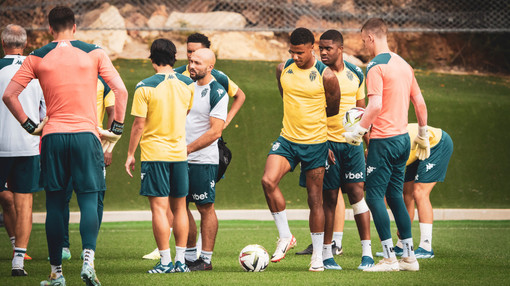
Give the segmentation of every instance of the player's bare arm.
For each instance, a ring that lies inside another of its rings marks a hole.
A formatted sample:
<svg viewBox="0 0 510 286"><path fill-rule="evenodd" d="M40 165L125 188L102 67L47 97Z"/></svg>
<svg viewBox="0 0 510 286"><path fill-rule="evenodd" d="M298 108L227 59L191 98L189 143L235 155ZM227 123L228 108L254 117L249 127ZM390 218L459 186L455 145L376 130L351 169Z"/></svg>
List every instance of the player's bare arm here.
<svg viewBox="0 0 510 286"><path fill-rule="evenodd" d="M2 98L2 99L7 107L18 121L22 124L27 121L28 117L24 111L18 97L25 87L17 82L12 80L7 87Z"/></svg>
<svg viewBox="0 0 510 286"><path fill-rule="evenodd" d="M281 85L280 79L285 63L281 63L277 66L276 71L276 77L278 84L278 88L281 96L283 97L283 89Z"/></svg>
<svg viewBox="0 0 510 286"><path fill-rule="evenodd" d="M243 105L246 98L245 93L239 87L236 93L233 98L234 98L230 109L227 115L227 118L224 125L223 129L225 129L230 123L242 106Z"/></svg>
<svg viewBox="0 0 510 286"><path fill-rule="evenodd" d="M208 130L198 138L187 146L187 154L189 154L204 148L212 144L216 140L221 137L222 132L225 122L221 119L213 117L210 117L210 129Z"/></svg>
<svg viewBox="0 0 510 286"><path fill-rule="evenodd" d="M341 93L339 84L338 79L330 69L326 67L323 77L323 81L326 99L326 112L328 117L333 116L338 114L339 110L340 101Z"/></svg>
<svg viewBox="0 0 510 286"><path fill-rule="evenodd" d="M426 126L427 124L427 118L428 116L426 104L422 94L420 93L416 95L410 97L412 103L413 103L415 110L415 112L419 126Z"/></svg>
<svg viewBox="0 0 510 286"><path fill-rule="evenodd" d="M142 135L145 125L146 118L140 117L135 117L132 127L131 132L130 140L128 150L127 159L125 165L125 169L129 176L133 177L131 171L134 171L136 161L134 155Z"/></svg>

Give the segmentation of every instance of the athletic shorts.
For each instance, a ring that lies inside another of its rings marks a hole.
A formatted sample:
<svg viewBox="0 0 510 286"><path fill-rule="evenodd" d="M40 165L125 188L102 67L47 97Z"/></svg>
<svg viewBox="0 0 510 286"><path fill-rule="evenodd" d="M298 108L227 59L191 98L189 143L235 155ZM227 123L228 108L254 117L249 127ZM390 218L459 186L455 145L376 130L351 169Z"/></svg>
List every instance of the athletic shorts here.
<svg viewBox="0 0 510 286"><path fill-rule="evenodd" d="M418 183L422 183L443 182L445 178L450 158L453 152L453 143L451 137L443 130L441 139L438 144L431 149L430 157L422 161L418 160L407 166L405 176L405 182L414 181Z"/></svg>
<svg viewBox="0 0 510 286"><path fill-rule="evenodd" d="M292 142L280 136L272 145L269 155L276 154L285 157L288 161L291 167L291 171L293 171L298 163L301 163L301 170L305 171L315 169L321 167L325 167L327 162L328 150L327 142L316 144L300 144Z"/></svg>
<svg viewBox="0 0 510 286"><path fill-rule="evenodd" d="M328 141L328 148L333 151L336 164L332 165L327 162L323 185L323 190L335 190L348 183L365 182L365 172L366 168L365 163L364 150L363 145L354 146L347 143L343 143ZM305 172L301 172L300 177L300 186L306 187L306 177Z"/></svg>
<svg viewBox="0 0 510 286"><path fill-rule="evenodd" d="M39 154L34 156L8 157L0 157L0 191L9 190L16 193L33 193L41 190L39 186L40 174L40 158ZM7 187L7 181L9 182Z"/></svg>
<svg viewBox="0 0 510 286"><path fill-rule="evenodd" d="M389 198L402 198L404 179L405 168L410 152L410 136L407 133L387 138L378 138L370 139L366 166L366 199L380 199L385 196Z"/></svg>
<svg viewBox="0 0 510 286"><path fill-rule="evenodd" d="M172 197L177 198L186 197L188 194L189 185L188 174L188 165L187 161L174 162L148 161L143 161L141 164L141 182L140 195L144 196L163 197Z"/></svg>
<svg viewBox="0 0 510 286"><path fill-rule="evenodd" d="M66 193L66 203L69 204L72 198L73 190L72 179L65 191ZM102 206L104 201L105 191L101 191L99 192L98 193L98 202L100 206Z"/></svg>
<svg viewBox="0 0 510 286"><path fill-rule="evenodd" d="M41 149L41 171L42 183L46 191L55 191L66 190L72 177L73 187L76 193L80 193L105 191L106 187L104 173L104 157L100 141L93 133L87 132L79 133L55 133L46 135L42 138Z"/></svg>
<svg viewBox="0 0 510 286"><path fill-rule="evenodd" d="M187 197L187 202L193 202L198 205L202 205L215 202L215 182L218 172L218 165L208 164L188 164L189 184L189 193Z"/></svg>

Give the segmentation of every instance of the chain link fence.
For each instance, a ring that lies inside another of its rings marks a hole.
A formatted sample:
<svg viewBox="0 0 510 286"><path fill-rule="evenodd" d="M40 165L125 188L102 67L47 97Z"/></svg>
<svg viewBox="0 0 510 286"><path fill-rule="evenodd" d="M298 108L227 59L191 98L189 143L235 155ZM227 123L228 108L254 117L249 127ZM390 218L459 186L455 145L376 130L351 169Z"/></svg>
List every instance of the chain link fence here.
<svg viewBox="0 0 510 286"><path fill-rule="evenodd" d="M76 14L78 27L83 30L183 31L193 31L201 29L221 31L260 31L289 32L299 26L303 26L318 32L332 27L345 32L358 32L363 23L370 17L381 17L389 23L391 31L402 32L510 32L510 0L459 0L455 1L433 0L315 0L262 0L258 1L246 0L203 1L189 0L115 0L108 1L86 0L52 1L48 0L0 0L0 28L12 22L18 24L29 30L47 30L47 14L56 5L65 5L71 7ZM109 12L98 22L90 19L105 11Z"/></svg>

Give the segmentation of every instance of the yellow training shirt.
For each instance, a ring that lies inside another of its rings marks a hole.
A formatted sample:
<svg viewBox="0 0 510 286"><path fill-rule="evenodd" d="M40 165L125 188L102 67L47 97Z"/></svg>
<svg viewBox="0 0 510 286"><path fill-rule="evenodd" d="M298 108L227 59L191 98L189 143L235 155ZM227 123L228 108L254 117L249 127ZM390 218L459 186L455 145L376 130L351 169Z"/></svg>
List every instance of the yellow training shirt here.
<svg viewBox="0 0 510 286"><path fill-rule="evenodd" d="M358 67L348 62L344 61L344 69L339 72L334 72L339 82L341 93L341 97L339 111L337 115L327 118L328 141L331 141L343 143L347 140L341 135L346 132L343 126L343 118L346 112L352 108L356 107L356 101L365 98L364 81L363 71Z"/></svg>
<svg viewBox="0 0 510 286"><path fill-rule="evenodd" d="M430 146L431 148L437 145L440 141L442 137L442 130L438 128L434 128L429 126L428 128L429 134L429 138ZM411 146L413 140L418 134L418 129L419 125L416 123L411 123L407 125L407 129L409 133L409 135L411 139ZM406 162L406 166L410 165L411 164L417 160L416 153L416 149L414 150L411 149L410 155L408 161Z"/></svg>
<svg viewBox="0 0 510 286"><path fill-rule="evenodd" d="M106 107L114 106L115 102L115 96L113 92L101 76L99 76L97 84L97 112L98 126L103 128L103 123ZM107 126L108 129L111 126Z"/></svg>
<svg viewBox="0 0 510 286"><path fill-rule="evenodd" d="M191 79L178 73L162 74L158 74L143 80L137 84L134 96L131 115L146 118L145 126L140 143L141 153L141 161L164 161L168 162L183 161L187 161L186 136L185 127L187 111L192 107L194 88L194 84Z"/></svg>
<svg viewBox="0 0 510 286"><path fill-rule="evenodd" d="M326 142L327 138L327 128L326 101L323 83L323 75L324 71L327 67L319 61L316 61L313 67L305 70L299 68L291 58L286 63L283 69L280 77L280 81L283 91L283 102L284 108L283 127L281 131L281 136L292 142L302 144L316 144Z"/></svg>

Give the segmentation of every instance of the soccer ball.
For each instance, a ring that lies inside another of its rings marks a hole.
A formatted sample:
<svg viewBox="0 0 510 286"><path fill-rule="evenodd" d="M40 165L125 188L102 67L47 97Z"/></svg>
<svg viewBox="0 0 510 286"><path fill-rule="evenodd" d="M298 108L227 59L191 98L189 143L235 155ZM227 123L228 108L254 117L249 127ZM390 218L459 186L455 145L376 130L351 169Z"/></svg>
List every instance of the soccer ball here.
<svg viewBox="0 0 510 286"><path fill-rule="evenodd" d="M245 271L250 272L260 272L265 270L268 265L269 261L269 255L263 246L256 244L246 246L242 249L239 255L239 262L241 266Z"/></svg>
<svg viewBox="0 0 510 286"><path fill-rule="evenodd" d="M344 117L343 120L343 125L344 129L348 132L352 132L356 126L361 121L363 114L364 116L365 109L360 107L354 107L346 112Z"/></svg>

